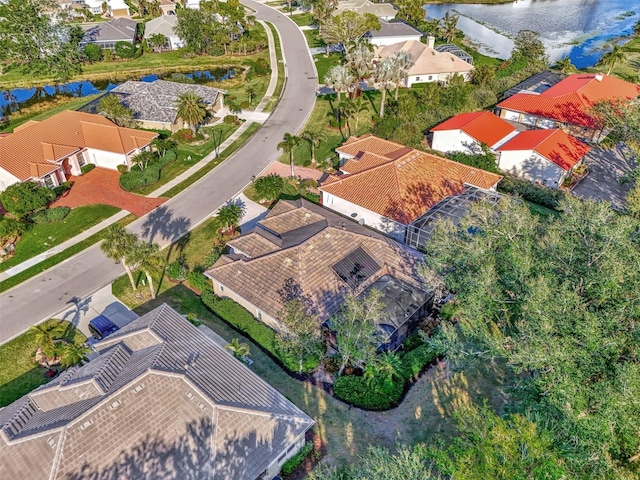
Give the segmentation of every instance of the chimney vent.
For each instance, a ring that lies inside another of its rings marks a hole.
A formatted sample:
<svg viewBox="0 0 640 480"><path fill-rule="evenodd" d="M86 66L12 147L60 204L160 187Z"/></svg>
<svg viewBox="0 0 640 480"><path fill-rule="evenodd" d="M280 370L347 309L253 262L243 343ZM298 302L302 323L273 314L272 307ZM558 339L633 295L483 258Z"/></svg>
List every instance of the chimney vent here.
<svg viewBox="0 0 640 480"><path fill-rule="evenodd" d="M598 73L595 75L595 79L600 82L603 80L603 75L602 73Z"/></svg>
<svg viewBox="0 0 640 480"><path fill-rule="evenodd" d="M427 37L427 47L433 49L435 45L435 37L431 35Z"/></svg>

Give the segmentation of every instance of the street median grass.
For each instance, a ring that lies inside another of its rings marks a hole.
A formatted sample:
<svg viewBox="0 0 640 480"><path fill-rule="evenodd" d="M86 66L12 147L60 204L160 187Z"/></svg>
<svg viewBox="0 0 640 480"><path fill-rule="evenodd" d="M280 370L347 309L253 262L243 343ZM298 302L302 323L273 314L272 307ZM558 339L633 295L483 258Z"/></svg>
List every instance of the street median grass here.
<svg viewBox="0 0 640 480"><path fill-rule="evenodd" d="M277 71L278 75L275 89L270 99L263 110L265 112L272 112L279 100L283 90L286 79L285 69L279 33L273 24L267 23L268 26L273 34L277 65Z"/></svg>

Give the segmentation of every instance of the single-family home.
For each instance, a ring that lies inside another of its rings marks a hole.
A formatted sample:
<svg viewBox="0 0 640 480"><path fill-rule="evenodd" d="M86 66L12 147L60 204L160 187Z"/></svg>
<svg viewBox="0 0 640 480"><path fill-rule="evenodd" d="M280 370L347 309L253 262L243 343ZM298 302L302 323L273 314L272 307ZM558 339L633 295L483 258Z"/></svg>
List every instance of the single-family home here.
<svg viewBox="0 0 640 480"><path fill-rule="evenodd" d="M498 148L498 166L502 171L554 188L558 188L577 165L581 163L585 155L589 152L590 148L579 140L560 129L543 129L523 131Z"/></svg>
<svg viewBox="0 0 640 480"><path fill-rule="evenodd" d="M178 22L178 19L176 15L163 15L153 19L146 23L144 37L147 41L151 36L159 34L163 35L167 39L165 47L171 50L185 47L185 42L175 33L175 29Z"/></svg>
<svg viewBox="0 0 640 480"><path fill-rule="evenodd" d="M0 192L13 183L25 181L33 181L51 188L61 184L71 176L81 175L81 166L90 163L100 167L116 170L119 165L131 166L131 158L141 151L148 149L152 140L157 137L157 133L134 129L119 127L103 116L67 110L42 121L30 121L14 129L13 133L0 137Z"/></svg>
<svg viewBox="0 0 640 480"><path fill-rule="evenodd" d="M498 175L430 154L370 135L351 138L336 150L340 157L341 166L338 174L330 175L320 186L323 206L382 232L398 241L403 242L415 248L421 248L426 240L426 235L418 235L411 226L426 224L423 218L440 209L442 202L449 203L448 197L478 198L484 195L490 201L496 201L497 195L492 192L502 177Z"/></svg>
<svg viewBox="0 0 640 480"><path fill-rule="evenodd" d="M200 9L200 0L185 0L185 8L188 8L198 10Z"/></svg>
<svg viewBox="0 0 640 480"><path fill-rule="evenodd" d="M264 219L260 220L254 230L228 242L231 252L222 256L205 274L212 282L214 292L221 297L228 297L239 303L260 320L275 330L283 329L277 319L287 297L282 293L288 285L294 286L309 302L313 314L318 320L318 328L326 327L330 318L340 309L347 294L366 295L374 288L382 292L386 315L378 322L378 331L382 336L380 348L395 350L412 330L430 311L433 295L423 287L418 272L423 257L420 253L335 213L304 200L288 201L280 200Z"/></svg>
<svg viewBox="0 0 640 480"><path fill-rule="evenodd" d="M185 318L165 303L93 346L99 355L83 366L70 368L51 381L0 410L0 479L86 479L90 478L270 480L279 473L283 463L298 452L305 441L305 433L315 422L276 390Z"/></svg>
<svg viewBox="0 0 640 480"><path fill-rule="evenodd" d="M84 2L93 14L99 15L105 13L114 18L129 17L130 13L129 7L124 0L84 0ZM103 11L103 7L106 3L106 12Z"/></svg>
<svg viewBox="0 0 640 480"><path fill-rule="evenodd" d="M79 44L80 50L86 45L92 43L97 45L102 49L108 49L115 52L115 45L119 42L125 42L134 45L136 41L137 29L137 22L126 18L118 18L106 22L100 23L89 28L85 33Z"/></svg>
<svg viewBox="0 0 640 480"><path fill-rule="evenodd" d="M402 21L389 21L381 19L380 22L381 28L378 30L373 30L366 33L364 37L368 40L371 45L378 46L385 46L406 41L420 41L424 33Z"/></svg>
<svg viewBox="0 0 640 480"><path fill-rule="evenodd" d="M431 148L442 152L449 152L458 151L473 154L482 153L481 144L487 145L492 152L518 133L517 129L508 122L487 111L479 111L459 114L445 121L431 129L432 136Z"/></svg>
<svg viewBox="0 0 640 480"><path fill-rule="evenodd" d="M128 81L111 90L109 93L117 96L123 105L131 109L134 113L134 117L142 127L156 129L164 129L174 131L187 127L177 116L176 102L180 94L187 92L194 92L200 96L213 116L223 108L223 91L218 89L201 85L180 83L161 80L156 80L152 82Z"/></svg>
<svg viewBox="0 0 640 480"><path fill-rule="evenodd" d="M391 20L396 17L397 12L396 8L391 3L379 2L373 2L370 0L337 0L337 5L333 13L334 15L339 14L345 11L352 11L362 15L366 13L370 13L376 16L382 20Z"/></svg>
<svg viewBox="0 0 640 480"><path fill-rule="evenodd" d="M640 92L640 86L608 75L578 73L569 76L541 92L528 90L513 95L497 104L497 112L500 117L540 128L561 128L571 135L587 141L599 142L608 134L592 112L593 106L600 101L632 100L636 98Z"/></svg>
<svg viewBox="0 0 640 480"><path fill-rule="evenodd" d="M159 5L163 15L175 15L176 5L175 1L173 0L160 0Z"/></svg>
<svg viewBox="0 0 640 480"><path fill-rule="evenodd" d="M457 56L451 53L437 51L434 47L434 37L428 37L428 45L419 41L411 40L375 48L375 56L380 59L391 58L399 51L409 52L415 62L408 72L408 76L404 80L404 86L409 87L416 83L439 82L445 83L454 75L459 74L466 80L470 80L474 67Z"/></svg>

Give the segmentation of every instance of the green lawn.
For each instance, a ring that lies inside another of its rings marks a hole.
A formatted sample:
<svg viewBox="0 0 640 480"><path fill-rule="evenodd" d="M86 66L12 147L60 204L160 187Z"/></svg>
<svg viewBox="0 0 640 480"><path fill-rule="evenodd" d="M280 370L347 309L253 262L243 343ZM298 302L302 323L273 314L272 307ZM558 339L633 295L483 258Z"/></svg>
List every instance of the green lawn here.
<svg viewBox="0 0 640 480"><path fill-rule="evenodd" d="M277 104L283 91L285 79L285 71L280 40L277 30L273 24L267 23L273 35L274 41L274 46L276 55L277 67L277 82L271 98L262 111L269 112L273 110ZM273 70L273 65L270 66Z"/></svg>
<svg viewBox="0 0 640 480"><path fill-rule="evenodd" d="M324 84L324 80L327 73L332 67L340 64L342 59L342 55L338 53L331 53L330 55L320 54L313 57L316 67L318 74L318 84Z"/></svg>
<svg viewBox="0 0 640 480"><path fill-rule="evenodd" d="M90 228L120 211L118 208L106 205L91 205L72 209L62 222L50 224L33 224L22 236L16 247L16 254L6 262L0 263L0 271L4 271L54 247L67 240Z"/></svg>
<svg viewBox="0 0 640 480"><path fill-rule="evenodd" d="M311 13L297 13L299 14L295 14L290 17L298 26L308 26L313 24L313 17Z"/></svg>
<svg viewBox="0 0 640 480"><path fill-rule="evenodd" d="M311 30L304 30L303 32L307 40L309 48L320 47L325 47L326 45L324 41L320 38L318 29L313 29Z"/></svg>
<svg viewBox="0 0 640 480"><path fill-rule="evenodd" d="M29 361L36 350L35 333L27 332L0 346L0 407L6 406L49 380L44 377L44 369L36 367ZM87 339L80 331L72 327L68 321L51 319L45 322L43 326L51 326L59 322L68 329L65 338L78 344L84 343Z"/></svg>

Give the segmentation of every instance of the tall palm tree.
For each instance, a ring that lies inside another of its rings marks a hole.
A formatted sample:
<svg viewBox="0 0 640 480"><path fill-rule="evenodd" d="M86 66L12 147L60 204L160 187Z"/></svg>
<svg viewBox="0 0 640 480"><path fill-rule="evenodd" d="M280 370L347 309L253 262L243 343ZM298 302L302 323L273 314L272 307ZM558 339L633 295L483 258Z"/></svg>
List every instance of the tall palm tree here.
<svg viewBox="0 0 640 480"><path fill-rule="evenodd" d="M329 70L325 76L324 82L326 86L336 91L338 103L341 103L341 93L347 91L354 81L354 77L346 66L342 65L336 65Z"/></svg>
<svg viewBox="0 0 640 480"><path fill-rule="evenodd" d="M345 119L347 128L348 136L351 137L351 125L350 120L356 115L354 103L351 99L347 99L341 103L338 107Z"/></svg>
<svg viewBox="0 0 640 480"><path fill-rule="evenodd" d="M230 201L220 208L217 214L218 221L227 229L231 231L232 236L235 235L235 229L240 223L246 211L244 204Z"/></svg>
<svg viewBox="0 0 640 480"><path fill-rule="evenodd" d="M282 141L277 145L277 149L289 154L290 165L291 173L291 177L295 177L294 168L293 155L293 151L295 147L299 145L301 141L300 137L293 135L289 133L285 133Z"/></svg>
<svg viewBox="0 0 640 480"><path fill-rule="evenodd" d="M207 117L208 113L206 104L200 95L192 91L188 91L180 94L174 103L177 110L177 117L190 127L195 135L197 126Z"/></svg>
<svg viewBox="0 0 640 480"><path fill-rule="evenodd" d="M62 344L59 350L60 360L61 366L64 368L68 368L77 365L81 365L89 361L88 360L87 356L91 351L87 345L85 344L78 345L72 342L67 342Z"/></svg>
<svg viewBox="0 0 640 480"><path fill-rule="evenodd" d="M131 268L129 264L131 260L138 240L136 235L126 230L122 225L115 223L105 229L104 238L100 247L103 253L109 258L122 264L129 278L133 290L136 290L136 286Z"/></svg>
<svg viewBox="0 0 640 480"><path fill-rule="evenodd" d="M457 28L458 14L450 15L448 11L447 11L444 17L440 20L439 31L439 36L449 43L454 41L459 31Z"/></svg>
<svg viewBox="0 0 640 480"><path fill-rule="evenodd" d="M386 101L386 95L389 85L393 83L394 73L395 67L390 59L384 59L376 64L373 74L373 80L377 88L381 93L381 101L379 115L380 119L384 117L384 109Z"/></svg>
<svg viewBox="0 0 640 480"><path fill-rule="evenodd" d="M136 263L136 267L144 272L149 285L149 287L152 299L156 299L156 293L153 284L153 280L151 272L161 269L165 264L165 259L160 254L160 250L158 245L152 242L138 241L133 254Z"/></svg>
<svg viewBox="0 0 640 480"><path fill-rule="evenodd" d="M564 57L556 62L555 68L559 69L562 73L573 73L577 71L576 67L572 64L570 57L566 56L568 57Z"/></svg>
<svg viewBox="0 0 640 480"><path fill-rule="evenodd" d="M402 82L408 78L408 73L412 66L414 65L415 61L413 57L409 52L403 51L397 51L391 59L392 63L395 67L394 78L394 82L396 86L395 91L395 95L394 97L397 102L398 99L399 87Z"/></svg>
<svg viewBox="0 0 640 480"><path fill-rule="evenodd" d="M360 88L360 82L365 80L371 75L374 56L374 53L370 44L364 41L360 41L345 55L346 65L355 75L355 87L354 96L358 96Z"/></svg>
<svg viewBox="0 0 640 480"><path fill-rule="evenodd" d="M621 45L616 44L614 45L610 45L611 49L603 55L600 59L598 63L608 67L607 75L609 75L616 64L625 60L626 58L626 53Z"/></svg>
<svg viewBox="0 0 640 480"><path fill-rule="evenodd" d="M225 345L225 349L230 350L235 357L241 360L250 355L250 348L248 344L244 343L240 343L238 338L233 338L231 342Z"/></svg>
<svg viewBox="0 0 640 480"><path fill-rule="evenodd" d="M311 155L311 163L312 167L316 168L316 163L315 150L319 145L319 144L327 139L326 133L321 130L307 130L302 134L301 138L305 140L309 143L310 147Z"/></svg>
<svg viewBox="0 0 640 480"><path fill-rule="evenodd" d="M56 354L56 345L55 341L63 337L62 324L51 325L40 324L31 326L29 329L35 336L35 344L42 349L42 351L46 357L53 358Z"/></svg>

